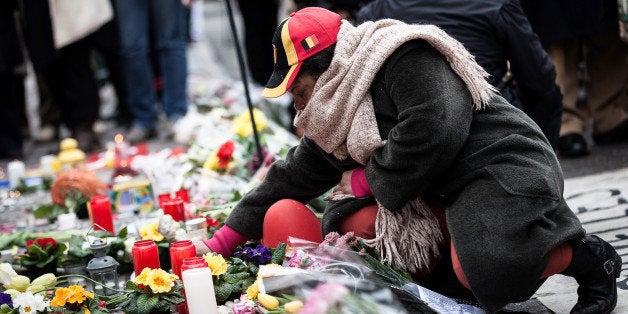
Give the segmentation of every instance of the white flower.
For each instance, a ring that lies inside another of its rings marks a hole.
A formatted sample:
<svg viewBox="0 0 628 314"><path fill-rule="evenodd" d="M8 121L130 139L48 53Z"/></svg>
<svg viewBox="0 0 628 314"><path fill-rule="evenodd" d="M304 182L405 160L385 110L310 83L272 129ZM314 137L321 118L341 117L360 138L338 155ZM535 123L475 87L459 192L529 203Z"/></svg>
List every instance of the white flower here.
<svg viewBox="0 0 628 314"><path fill-rule="evenodd" d="M3 285L8 284L11 282L11 278L15 276L17 276L17 274L10 264L8 263L0 263L0 281Z"/></svg>
<svg viewBox="0 0 628 314"><path fill-rule="evenodd" d="M44 300L42 295L34 295L29 291L27 291L18 295L13 301L14 307L19 307L20 314L30 314L35 313L42 312L48 307L48 302Z"/></svg>

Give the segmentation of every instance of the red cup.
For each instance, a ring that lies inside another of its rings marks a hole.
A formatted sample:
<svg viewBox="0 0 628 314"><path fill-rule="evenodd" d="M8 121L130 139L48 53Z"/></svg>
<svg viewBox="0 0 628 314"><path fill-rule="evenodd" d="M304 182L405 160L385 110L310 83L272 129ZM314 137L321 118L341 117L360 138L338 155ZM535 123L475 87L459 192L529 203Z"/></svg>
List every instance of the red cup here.
<svg viewBox="0 0 628 314"><path fill-rule="evenodd" d="M191 240L180 240L170 244L170 248L169 250L171 262L172 272L174 274L181 278L181 268L183 260L190 257L195 257L196 253L196 249Z"/></svg>
<svg viewBox="0 0 628 314"><path fill-rule="evenodd" d="M140 240L135 242L132 251L134 270L136 276L139 276L141 272L144 268L149 268L153 269L160 268L159 256L158 249L156 243L152 240Z"/></svg>
<svg viewBox="0 0 628 314"><path fill-rule="evenodd" d="M179 199L171 199L162 203L162 207L164 214L169 214L173 219L174 220L178 222L183 221L185 221L185 215L184 217L185 211L184 204L183 200Z"/></svg>
<svg viewBox="0 0 628 314"><path fill-rule="evenodd" d="M110 200L107 196L103 195L95 195L90 198L89 203L89 215L91 220L94 225L94 230L103 230L115 235L113 223L112 212Z"/></svg>

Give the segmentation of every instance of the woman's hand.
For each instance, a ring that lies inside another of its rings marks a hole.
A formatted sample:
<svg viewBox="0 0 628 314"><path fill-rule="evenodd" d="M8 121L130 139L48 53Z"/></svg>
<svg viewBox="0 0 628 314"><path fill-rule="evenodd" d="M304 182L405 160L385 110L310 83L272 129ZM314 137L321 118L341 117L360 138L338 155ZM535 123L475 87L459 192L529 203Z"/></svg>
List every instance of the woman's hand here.
<svg viewBox="0 0 628 314"><path fill-rule="evenodd" d="M351 184L351 179L353 171L354 170L349 170L351 171L345 171L342 176L342 178L339 184L333 189L332 194L332 198L333 196L346 195L353 195L353 192Z"/></svg>

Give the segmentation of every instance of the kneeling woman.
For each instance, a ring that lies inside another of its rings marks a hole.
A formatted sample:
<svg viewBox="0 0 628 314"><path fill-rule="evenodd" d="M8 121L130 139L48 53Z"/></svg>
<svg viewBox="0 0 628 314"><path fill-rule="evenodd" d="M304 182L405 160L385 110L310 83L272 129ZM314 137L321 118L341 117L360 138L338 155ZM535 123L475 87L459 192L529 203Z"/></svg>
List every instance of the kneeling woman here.
<svg viewBox="0 0 628 314"><path fill-rule="evenodd" d="M289 152L285 160L274 162L262 183L239 202L221 230L199 247L198 253L209 250L228 255L238 245L249 239L263 239L265 244L272 245L290 235L317 241L329 231L354 231L365 237L375 237L381 248L393 244L404 256L390 262L413 271L419 280L430 283L430 277L449 273L467 288L488 312L497 311L508 303L526 300L535 292L544 278L557 273L575 277L579 284L577 303L571 311L575 313L608 313L616 306L616 279L619 275L622 260L611 246L596 236L586 236L580 222L563 199L563 177L557 158L538 126L522 112L497 95L484 78L485 74L462 45L436 27L427 25L409 25L393 20L370 22L354 27L334 13L320 8L306 8L294 13L280 24L274 37L275 69L262 95L275 98L288 91L293 97L297 113L294 123L305 132L301 142ZM336 185L321 224L302 203L321 195ZM408 231L400 237L386 230Z"/></svg>

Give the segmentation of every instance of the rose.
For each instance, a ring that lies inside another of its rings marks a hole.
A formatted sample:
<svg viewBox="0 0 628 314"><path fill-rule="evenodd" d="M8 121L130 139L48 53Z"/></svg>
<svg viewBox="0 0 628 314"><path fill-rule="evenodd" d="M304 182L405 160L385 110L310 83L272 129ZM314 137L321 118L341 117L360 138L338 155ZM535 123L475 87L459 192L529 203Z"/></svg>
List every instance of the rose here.
<svg viewBox="0 0 628 314"><path fill-rule="evenodd" d="M232 141L228 141L221 145L218 150L217 155L217 156L219 160L219 166L221 169L225 169L228 167L229 163L233 158L232 156L235 149L235 145Z"/></svg>

